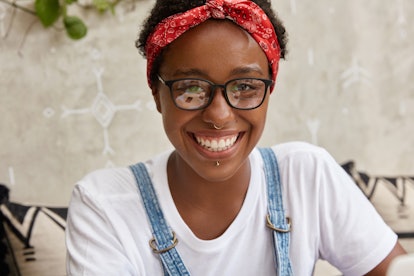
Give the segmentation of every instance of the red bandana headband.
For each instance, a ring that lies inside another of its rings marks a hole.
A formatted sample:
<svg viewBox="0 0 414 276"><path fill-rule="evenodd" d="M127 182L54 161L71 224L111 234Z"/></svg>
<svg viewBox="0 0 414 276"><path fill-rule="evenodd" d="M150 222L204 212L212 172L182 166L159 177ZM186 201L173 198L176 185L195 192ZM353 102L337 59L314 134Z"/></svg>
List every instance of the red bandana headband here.
<svg viewBox="0 0 414 276"><path fill-rule="evenodd" d="M164 47L165 47L191 28L200 24L211 18L220 19L230 19L248 32L255 40L263 50L268 60L272 70L272 80L275 81L278 70L278 64L280 57L280 48L275 31L271 22L263 10L258 5L251 1L245 0L207 0L205 5L194 8L183 13L173 15L166 18L157 25L154 31L149 37L146 45L147 67L147 78L149 86L152 86L150 75L154 61Z"/></svg>

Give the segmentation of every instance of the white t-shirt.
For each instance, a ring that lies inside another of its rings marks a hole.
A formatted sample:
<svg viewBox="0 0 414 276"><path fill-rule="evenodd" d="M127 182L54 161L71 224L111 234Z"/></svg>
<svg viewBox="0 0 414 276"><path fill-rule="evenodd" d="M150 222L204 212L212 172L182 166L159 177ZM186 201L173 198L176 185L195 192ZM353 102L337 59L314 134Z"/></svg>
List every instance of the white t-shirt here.
<svg viewBox="0 0 414 276"><path fill-rule="evenodd" d="M361 275L371 270L388 255L396 243L397 237L385 223L362 193L348 176L325 150L305 143L294 142L273 146L278 159L285 209L292 222L291 242L289 252L294 275L312 275L316 261L322 257L347 275ZM66 233L68 253L67 264L68 275L164 275L160 261L148 244L152 237L151 230L134 177L129 168L116 168L96 171L88 175L75 186L69 208ZM246 197L240 212L224 234L213 240L201 240L195 236L180 216L174 204L167 182L167 162L170 151L158 156L146 163L166 219L178 238L177 249L191 275L275 275L271 230L265 226L267 209L266 185L261 155L256 148L250 156L252 174Z"/></svg>

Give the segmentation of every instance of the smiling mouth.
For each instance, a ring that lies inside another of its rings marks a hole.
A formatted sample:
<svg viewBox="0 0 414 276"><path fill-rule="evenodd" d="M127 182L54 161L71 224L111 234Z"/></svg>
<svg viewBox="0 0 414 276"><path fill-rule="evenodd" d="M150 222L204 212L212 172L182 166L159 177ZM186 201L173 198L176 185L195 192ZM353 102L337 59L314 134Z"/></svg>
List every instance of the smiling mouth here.
<svg viewBox="0 0 414 276"><path fill-rule="evenodd" d="M216 137L201 137L195 136L197 143L205 149L212 152L220 152L228 149L233 146L236 142L238 137L239 137L239 134L225 137L218 138L220 137L214 138Z"/></svg>

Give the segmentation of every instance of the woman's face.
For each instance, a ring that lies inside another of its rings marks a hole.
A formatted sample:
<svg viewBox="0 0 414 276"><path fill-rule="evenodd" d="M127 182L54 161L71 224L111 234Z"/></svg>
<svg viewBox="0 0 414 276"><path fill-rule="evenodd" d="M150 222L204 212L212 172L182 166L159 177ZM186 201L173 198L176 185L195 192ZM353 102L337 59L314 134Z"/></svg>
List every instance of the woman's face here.
<svg viewBox="0 0 414 276"><path fill-rule="evenodd" d="M228 105L222 93L220 88L217 89L211 104L202 110L188 111L177 108L171 98L169 88L159 82L154 89L154 97L159 111L162 115L165 132L176 150L179 162L184 161L181 165L190 169L199 176L209 181L223 181L234 176L243 165L248 167L248 155L256 145L264 129L269 96L268 91L264 103L259 107L252 110L237 110ZM267 58L257 42L244 30L227 20L209 20L185 33L176 40L165 50L159 74L165 81L183 78L201 78L218 84L222 84L231 79L247 77L269 79L269 71ZM213 124L222 127L219 131L214 128ZM221 162L219 166L215 166L217 161Z"/></svg>

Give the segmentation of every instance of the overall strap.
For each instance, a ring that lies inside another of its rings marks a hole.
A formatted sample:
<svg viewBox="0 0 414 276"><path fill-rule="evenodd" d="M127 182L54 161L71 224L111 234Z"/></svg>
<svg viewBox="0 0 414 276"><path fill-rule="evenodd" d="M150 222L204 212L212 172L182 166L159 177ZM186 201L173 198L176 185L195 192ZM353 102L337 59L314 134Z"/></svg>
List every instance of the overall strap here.
<svg viewBox="0 0 414 276"><path fill-rule="evenodd" d="M130 167L135 177L146 211L152 227L154 237L150 242L150 246L154 252L159 254L164 268L165 275L175 276L190 275L175 247L178 242L175 235L168 226L158 202L156 194L152 184L151 179L143 162L130 166Z"/></svg>
<svg viewBox="0 0 414 276"><path fill-rule="evenodd" d="M282 276L288 276L293 275L289 255L289 241L290 223L289 218L285 218L285 214L283 206L282 189L280 181L280 176L276 156L271 148L258 148L261 154L264 162L264 166L267 186L268 200L268 205L267 226L273 230L273 235L277 275Z"/></svg>

